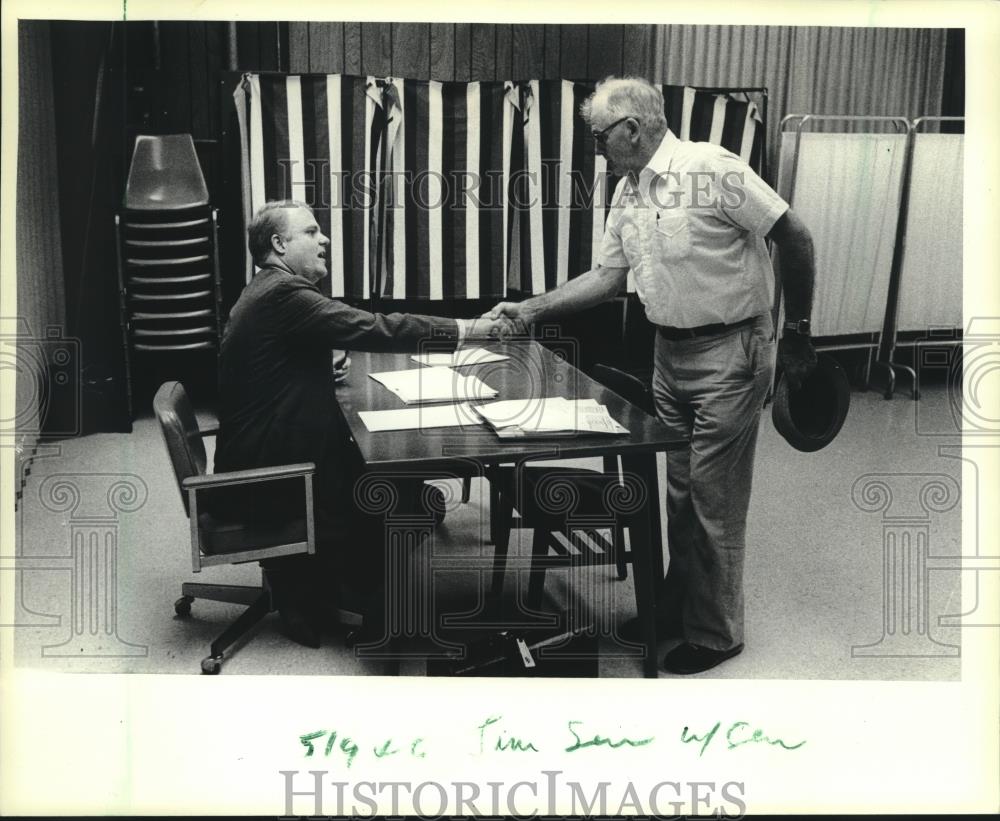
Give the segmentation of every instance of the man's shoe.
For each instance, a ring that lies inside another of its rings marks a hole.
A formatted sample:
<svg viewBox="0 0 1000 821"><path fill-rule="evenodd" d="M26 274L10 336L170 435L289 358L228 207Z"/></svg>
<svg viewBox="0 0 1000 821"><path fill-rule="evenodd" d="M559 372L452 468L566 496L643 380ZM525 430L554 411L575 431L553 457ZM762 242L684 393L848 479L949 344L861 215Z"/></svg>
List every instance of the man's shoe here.
<svg viewBox="0 0 1000 821"><path fill-rule="evenodd" d="M291 640L303 646L315 649L320 647L320 630L316 619L311 617L304 609L295 605L279 607L279 615L283 633Z"/></svg>
<svg viewBox="0 0 1000 821"><path fill-rule="evenodd" d="M682 638L682 627L679 618L673 617L658 616L655 623L656 639L660 641L672 638ZM618 634L623 640L635 643L643 643L641 621L638 616L627 620L618 629Z"/></svg>
<svg viewBox="0 0 1000 821"><path fill-rule="evenodd" d="M663 661L664 669L668 672L681 675L688 675L703 672L713 668L724 661L737 655L742 652L745 645L741 644L726 650L716 650L689 643L684 643L667 653Z"/></svg>

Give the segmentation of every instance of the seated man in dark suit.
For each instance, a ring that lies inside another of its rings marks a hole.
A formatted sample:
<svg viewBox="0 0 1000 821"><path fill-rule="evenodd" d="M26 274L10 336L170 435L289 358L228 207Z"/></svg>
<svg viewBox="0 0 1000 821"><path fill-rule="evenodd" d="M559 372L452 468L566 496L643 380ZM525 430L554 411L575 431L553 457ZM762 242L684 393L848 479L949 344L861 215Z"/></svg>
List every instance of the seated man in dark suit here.
<svg viewBox="0 0 1000 821"><path fill-rule="evenodd" d="M497 336L510 325L508 320L460 320L401 314L372 314L323 295L315 284L328 274L326 262L329 239L322 233L309 206L292 200L265 203L253 218L248 230L249 249L258 270L234 305L222 341L220 360L220 408L215 470L224 471L300 462L315 462L314 488L317 556L298 556L268 561L264 567L287 633L302 644L318 646L322 606L333 598L336 580L349 562L383 553L374 522L355 511L352 491L361 466L336 402L333 349L401 352L416 351L421 340L440 337L460 345L465 339ZM237 505L266 521L302 515L301 481L251 485L240 496L218 501L218 505Z"/></svg>

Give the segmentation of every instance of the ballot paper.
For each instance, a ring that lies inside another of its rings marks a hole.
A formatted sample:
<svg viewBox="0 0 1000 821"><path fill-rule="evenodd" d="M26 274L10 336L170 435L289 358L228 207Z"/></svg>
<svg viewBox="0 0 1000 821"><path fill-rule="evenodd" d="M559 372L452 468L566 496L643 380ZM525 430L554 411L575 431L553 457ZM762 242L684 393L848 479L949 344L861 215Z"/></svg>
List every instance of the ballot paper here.
<svg viewBox="0 0 1000 821"><path fill-rule="evenodd" d="M573 400L559 397L508 400L471 407L503 438L582 434L603 434L616 435L627 434L628 430L613 419L605 406L592 399Z"/></svg>
<svg viewBox="0 0 1000 821"><path fill-rule="evenodd" d="M397 371L368 374L398 396L404 403L411 404L425 402L465 402L492 399L497 395L497 391L475 376L464 375L445 367L427 367Z"/></svg>
<svg viewBox="0 0 1000 821"><path fill-rule="evenodd" d="M481 426L484 420L473 411L468 403L406 408L359 412L359 416L369 432L376 432L402 430L424 430L438 428L465 426Z"/></svg>
<svg viewBox="0 0 1000 821"><path fill-rule="evenodd" d="M413 355L409 358L423 365L462 367L506 360L509 356L489 351L483 348L473 347L471 348L464 348L453 353L436 353Z"/></svg>

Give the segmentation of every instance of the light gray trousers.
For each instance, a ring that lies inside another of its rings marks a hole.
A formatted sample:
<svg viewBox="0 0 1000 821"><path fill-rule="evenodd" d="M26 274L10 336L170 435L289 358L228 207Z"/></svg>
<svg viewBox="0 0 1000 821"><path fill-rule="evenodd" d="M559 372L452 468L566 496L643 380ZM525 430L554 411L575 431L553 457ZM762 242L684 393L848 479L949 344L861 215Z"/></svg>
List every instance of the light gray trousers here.
<svg viewBox="0 0 1000 821"><path fill-rule="evenodd" d="M746 522L752 486L754 456L761 410L775 371L771 319L767 313L750 324L715 336L673 341L656 334L653 387L658 416L673 431L688 441L687 448L667 453L667 531L669 563L657 605L678 618L684 640L721 651L744 642L744 609L743 576Z"/></svg>

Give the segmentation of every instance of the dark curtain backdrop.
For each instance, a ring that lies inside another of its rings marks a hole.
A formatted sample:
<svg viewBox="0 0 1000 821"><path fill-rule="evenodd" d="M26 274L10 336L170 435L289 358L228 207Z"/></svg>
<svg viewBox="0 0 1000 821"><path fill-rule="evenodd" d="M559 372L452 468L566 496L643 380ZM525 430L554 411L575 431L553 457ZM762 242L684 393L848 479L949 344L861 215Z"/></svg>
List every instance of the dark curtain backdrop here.
<svg viewBox="0 0 1000 821"><path fill-rule="evenodd" d="M965 33L963 29L949 29L947 32L945 66L941 112L942 116L965 116ZM963 130L960 124L946 123L941 126L941 131L956 133Z"/></svg>
<svg viewBox="0 0 1000 821"><path fill-rule="evenodd" d="M19 23L18 38L20 65L18 76L18 139L16 204L17 211L16 238L17 293L16 306L5 302L1 306L4 359L14 353L6 348L11 338L18 337L16 384L16 448L20 459L29 460L44 425L66 428L74 423L73 391L58 391L54 396L48 388L52 375L50 367L54 346L42 340L67 336L61 234L56 203L58 196L53 92L51 32L49 22L28 21Z"/></svg>
<svg viewBox="0 0 1000 821"><path fill-rule="evenodd" d="M84 432L122 429L126 426L124 401L122 344L119 317L114 218L124 188L126 155L123 102L124 27L121 23L55 21L51 23L53 92L59 208L68 333L80 341Z"/></svg>

